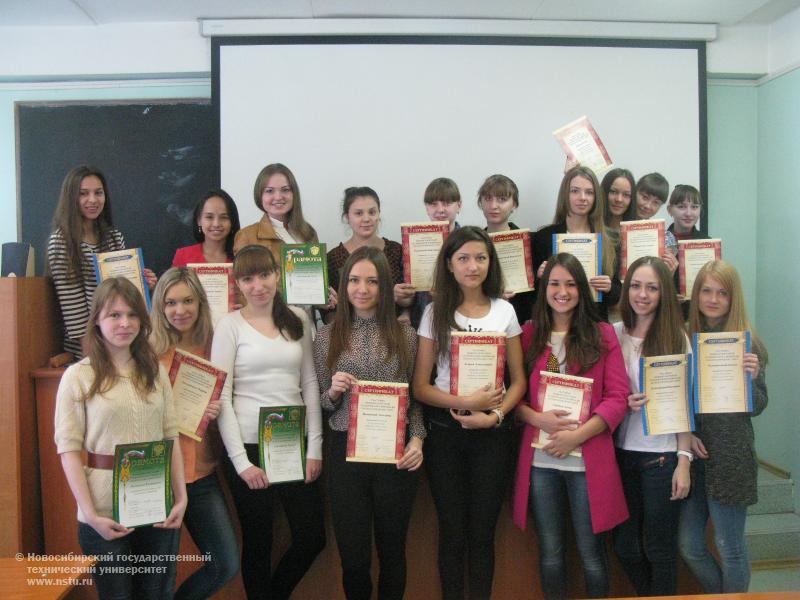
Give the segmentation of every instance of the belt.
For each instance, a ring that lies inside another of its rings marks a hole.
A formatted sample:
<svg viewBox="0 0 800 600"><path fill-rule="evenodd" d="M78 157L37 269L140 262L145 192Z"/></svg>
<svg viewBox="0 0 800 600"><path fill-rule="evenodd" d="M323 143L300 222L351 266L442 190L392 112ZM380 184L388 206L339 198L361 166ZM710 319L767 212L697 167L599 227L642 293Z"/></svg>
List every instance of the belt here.
<svg viewBox="0 0 800 600"><path fill-rule="evenodd" d="M113 470L114 466L114 455L99 454L88 452L87 466L96 469L100 469Z"/></svg>

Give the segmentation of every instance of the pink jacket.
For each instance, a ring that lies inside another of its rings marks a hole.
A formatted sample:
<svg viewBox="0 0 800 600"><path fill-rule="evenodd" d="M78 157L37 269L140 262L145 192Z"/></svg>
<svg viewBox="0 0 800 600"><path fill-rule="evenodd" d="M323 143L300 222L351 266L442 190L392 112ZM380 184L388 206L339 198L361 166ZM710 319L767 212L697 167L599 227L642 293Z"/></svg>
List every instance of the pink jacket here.
<svg viewBox="0 0 800 600"><path fill-rule="evenodd" d="M607 323L600 323L601 337L607 350L593 367L580 375L594 379L590 415L598 415L606 422L608 429L587 441L583 446L583 450L593 532L598 533L609 530L626 520L629 516L616 460L612 434L627 412L628 380L620 347L612 326ZM534 428L526 423L523 433L516 472L513 505L513 520L518 527L525 529L527 523L531 468L534 450L531 446ZM531 405L531 394L535 394L538 387L538 373L546 369L547 353L543 353L534 363L525 400ZM523 351L527 351L532 341L533 325L529 322L522 327L522 341ZM576 374L572 370L568 368L569 374Z"/></svg>

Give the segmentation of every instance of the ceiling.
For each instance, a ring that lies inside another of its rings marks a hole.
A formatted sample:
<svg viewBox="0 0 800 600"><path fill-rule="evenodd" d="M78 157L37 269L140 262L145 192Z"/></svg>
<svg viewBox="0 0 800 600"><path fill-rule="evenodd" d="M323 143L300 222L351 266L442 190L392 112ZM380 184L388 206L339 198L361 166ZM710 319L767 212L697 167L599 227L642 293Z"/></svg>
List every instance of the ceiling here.
<svg viewBox="0 0 800 600"><path fill-rule="evenodd" d="M223 0L58 0L0 0L0 26L84 26L126 23L192 21L200 19L253 18L441 18L541 20L686 23L701 23L728 26L743 24L769 24L800 5L800 0Z"/></svg>

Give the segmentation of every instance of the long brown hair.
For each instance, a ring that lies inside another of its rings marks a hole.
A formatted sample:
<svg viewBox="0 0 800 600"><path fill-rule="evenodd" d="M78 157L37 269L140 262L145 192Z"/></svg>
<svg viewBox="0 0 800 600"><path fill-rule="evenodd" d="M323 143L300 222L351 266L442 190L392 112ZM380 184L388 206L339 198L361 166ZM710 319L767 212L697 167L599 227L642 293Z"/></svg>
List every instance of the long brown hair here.
<svg viewBox="0 0 800 600"><path fill-rule="evenodd" d="M80 189L83 179L90 176L98 177L103 187L105 200L103 209L95 221L94 225L100 245L109 240L113 227L111 203L111 197L105 177L97 168L85 165L80 165L69 171L62 182L58 203L54 213L52 225L53 231L60 231L64 239L67 258L67 275L74 281L83 282L83 276L81 244L83 238L83 218L80 208Z"/></svg>
<svg viewBox="0 0 800 600"><path fill-rule="evenodd" d="M577 285L579 300L571 319L569 329L564 339L567 365L578 373L584 373L599 361L605 349L601 337L599 325L600 319L596 311L586 275L580 262L572 254L560 253L549 258L541 279L536 301L534 305L532 319L535 327L531 345L526 355L526 367L529 372L539 357L548 347L553 327L552 310L547 301L547 291L550 275L554 267L560 266L566 269Z"/></svg>
<svg viewBox="0 0 800 600"><path fill-rule="evenodd" d="M341 354L350 348L352 327L355 316L355 311L348 298L348 284L350 273L356 263L366 260L374 265L378 276L379 292L379 300L375 315L384 355L374 354L373 360L382 360L387 363L393 359L397 360L397 375L400 376L410 370L411 356L403 329L396 317L391 274L388 262L383 252L375 247L362 246L350 254L342 269L338 290L339 301L331 327L327 366L333 372ZM370 348L370 352L378 352L378 348Z"/></svg>
<svg viewBox="0 0 800 600"><path fill-rule="evenodd" d="M318 241L317 231L305 220L303 216L300 192L297 182L291 170L281 163L274 163L266 166L259 172L254 185L254 198L256 207L263 212L262 195L270 177L276 174L281 174L285 176L292 191L293 197L292 209L288 212L288 220L285 227L291 235L303 243Z"/></svg>
<svg viewBox="0 0 800 600"><path fill-rule="evenodd" d="M456 310L464 301L463 293L450 268L450 262L454 254L466 243L476 241L484 244L488 254L489 264L486 278L482 285L483 294L490 299L500 298L504 292L502 273L496 251L491 239L485 231L475 226L464 226L451 233L447 238L438 255L435 268L432 294L434 298L432 313L432 330L436 337L437 352L442 360L450 356L450 333L452 329L461 330L455 319Z"/></svg>
<svg viewBox="0 0 800 600"><path fill-rule="evenodd" d="M649 256L637 259L629 268L623 283L620 307L623 323L627 331L632 331L636 327L637 316L630 304L630 288L633 277L639 268L645 266L651 267L656 275L659 285L660 297L652 322L642 343L641 352L642 356L655 356L686 353L686 335L681 312L673 282L673 278L662 259Z"/></svg>
<svg viewBox="0 0 800 600"><path fill-rule="evenodd" d="M197 319L191 332L191 342L193 346L200 347L209 344L213 334L213 330L208 300L204 290L195 272L191 269L184 267L177 268L173 267L167 270L158 281L154 291L151 311L152 331L150 338L151 343L156 354L160 356L167 352L170 348L176 346L181 338L181 333L170 324L165 315L166 301L166 295L173 286L179 283L184 283L190 290L196 301L198 310Z"/></svg>
<svg viewBox="0 0 800 600"><path fill-rule="evenodd" d="M94 374L94 380L85 395L80 400L85 401L97 394L102 394L110 390L115 383L119 375L106 347L98 322L102 312L116 299L121 299L133 310L140 322L139 333L130 345L130 352L135 366L132 377L133 384L137 391L143 395L154 391L159 369L158 358L148 341L151 331L151 323L142 294L130 281L121 277L107 279L100 284L95 291L89 315L87 332L83 339L83 349Z"/></svg>

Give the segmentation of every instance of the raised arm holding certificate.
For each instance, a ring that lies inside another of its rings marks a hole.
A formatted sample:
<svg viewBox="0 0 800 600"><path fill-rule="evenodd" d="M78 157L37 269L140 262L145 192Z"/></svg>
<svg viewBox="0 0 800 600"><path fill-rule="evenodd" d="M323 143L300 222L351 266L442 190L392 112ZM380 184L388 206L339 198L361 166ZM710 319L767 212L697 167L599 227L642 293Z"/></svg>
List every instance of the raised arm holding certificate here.
<svg viewBox="0 0 800 600"><path fill-rule="evenodd" d="M228 374L202 358L176 349L169 372L169 376L172 387L179 432L197 441L201 441L209 422L205 415L206 408L210 402L219 400L226 379Z"/></svg>
<svg viewBox="0 0 800 600"><path fill-rule="evenodd" d="M602 274L602 234L575 234L568 233L564 234L553 234L553 255L563 252L571 254L580 262L588 279ZM602 293L590 286L590 291L595 302L602 302Z"/></svg>
<svg viewBox="0 0 800 600"><path fill-rule="evenodd" d="M665 221L660 219L652 219L648 220L624 221L620 223L620 240L621 244L620 267L620 279L623 281L630 265L639 258L646 256L660 257L665 250Z"/></svg>
<svg viewBox="0 0 800 600"><path fill-rule="evenodd" d="M570 412L562 418L577 420L583 424L589 417L593 380L594 379L544 371L540 371L539 383L533 407L537 412L544 412L552 410L561 410ZM549 442L550 438L548 433L535 427L531 445L535 448L544 448ZM571 456L582 457L582 450L580 446L570 452ZM534 389L529 392L534 394Z"/></svg>
<svg viewBox="0 0 800 600"><path fill-rule="evenodd" d="M172 507L173 501L171 483L171 460L173 440L160 440L150 442L116 445L114 455L112 506L113 519L125 527L138 527L165 521Z"/></svg>
<svg viewBox="0 0 800 600"><path fill-rule="evenodd" d="M270 485L285 482L305 480L305 405L293 405L281 407L260 407L259 412L259 446L260 466L265 472Z"/></svg>
<svg viewBox="0 0 800 600"><path fill-rule="evenodd" d="M727 332L697 333L693 335L694 365L694 392L695 412L700 413L728 413L753 411L752 389L752 376L744 371L744 354L751 351L750 331L743 332Z"/></svg>
<svg viewBox="0 0 800 600"><path fill-rule="evenodd" d="M467 396L489 384L492 389L502 388L504 375L506 343L506 333L490 332L451 332L450 362L450 394L456 396Z"/></svg>
<svg viewBox="0 0 800 600"><path fill-rule="evenodd" d="M413 285L417 291L430 291L433 283L433 273L439 251L449 233L449 224L446 220L436 222L414 223L401 223L401 228L403 255L403 268L404 282Z"/></svg>
<svg viewBox="0 0 800 600"><path fill-rule="evenodd" d="M519 293L534 290L534 280L532 264L532 253L530 241L530 232L527 228L508 231L489 233L489 237L492 239L503 274L505 292Z"/></svg>
<svg viewBox="0 0 800 600"><path fill-rule="evenodd" d="M141 248L134 248L96 254L92 255L95 271L96 280L98 284L106 279L114 277L123 277L131 281L142 294L145 300L149 311L151 307L150 291L144 275L144 262Z"/></svg>
<svg viewBox="0 0 800 600"><path fill-rule="evenodd" d="M281 248L281 269L282 287L281 291L287 304L294 305L326 305L328 301L328 277L326 245L322 243L309 243L307 244L284 244Z"/></svg>
<svg viewBox="0 0 800 600"><path fill-rule="evenodd" d="M236 288L233 273L233 263L191 263L186 266L194 270L206 294L210 308L212 322L214 326L226 314L232 311L236 301Z"/></svg>
<svg viewBox="0 0 800 600"><path fill-rule="evenodd" d="M567 155L568 164L577 163L593 170L599 179L614 165L603 143L592 125L585 115L578 119L556 130L552 133Z"/></svg>
<svg viewBox="0 0 800 600"><path fill-rule="evenodd" d="M408 384L367 381L359 381L350 388L349 421L346 458L347 462L396 463L403 457L405 445L406 417L409 401Z"/></svg>
<svg viewBox="0 0 800 600"><path fill-rule="evenodd" d="M646 436L694 431L694 419L690 400L691 380L690 376L692 359L690 354L680 354L640 358L640 392L645 394L648 401L643 407L642 414L643 429Z"/></svg>
<svg viewBox="0 0 800 600"><path fill-rule="evenodd" d="M705 240L678 240L679 283L679 293L685 297L690 296L698 271L708 262L722 259L721 239L707 239Z"/></svg>

